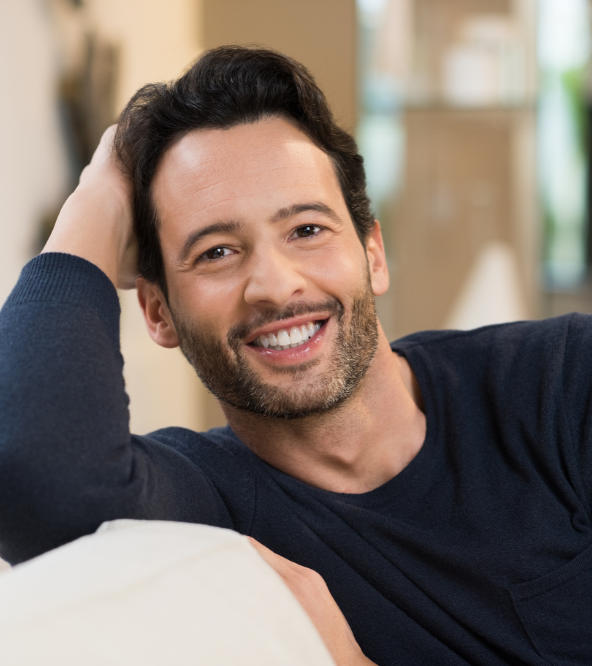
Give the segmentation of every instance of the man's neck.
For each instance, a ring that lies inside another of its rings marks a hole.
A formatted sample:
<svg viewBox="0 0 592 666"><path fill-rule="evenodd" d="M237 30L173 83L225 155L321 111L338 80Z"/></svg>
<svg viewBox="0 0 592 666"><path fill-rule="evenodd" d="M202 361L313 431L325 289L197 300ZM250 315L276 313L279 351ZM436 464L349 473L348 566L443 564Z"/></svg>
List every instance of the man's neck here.
<svg viewBox="0 0 592 666"><path fill-rule="evenodd" d="M398 474L419 453L425 437L425 418L421 408L421 399L414 376L406 361L392 352L386 338L381 333L377 351L367 372L354 394L338 407L325 413L299 419L276 419L257 415L223 405L229 423L236 434L256 455L279 470L314 486L335 492L354 493L368 492L380 486Z"/></svg>

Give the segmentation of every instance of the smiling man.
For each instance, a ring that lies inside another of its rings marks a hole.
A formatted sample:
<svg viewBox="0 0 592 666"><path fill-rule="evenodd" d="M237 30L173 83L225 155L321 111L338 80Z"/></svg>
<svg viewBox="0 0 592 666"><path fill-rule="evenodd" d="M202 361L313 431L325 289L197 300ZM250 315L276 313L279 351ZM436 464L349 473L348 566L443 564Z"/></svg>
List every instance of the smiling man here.
<svg viewBox="0 0 592 666"><path fill-rule="evenodd" d="M96 529L101 522L121 517L193 522L230 528L253 538L254 546L285 580L315 623L336 663L421 664L592 663L592 453L590 420L592 326L583 315L464 331L425 332L389 344L375 315L374 297L388 289L388 276L379 225L370 214L362 163L353 140L335 125L322 94L302 65L266 50L225 47L207 53L177 82L143 87L131 100L116 128L108 131L63 209L43 253L26 266L0 317L0 396L4 425L0 437L0 543L4 557L17 562ZM172 427L144 436L130 435L118 337L118 306L115 288L135 286L151 337L162 347L179 347L223 407L229 425L203 434Z"/></svg>
<svg viewBox="0 0 592 666"><path fill-rule="evenodd" d="M241 413L277 417L302 417L329 410L351 396L370 365L376 349L377 330L373 289L385 291L387 280L378 225L367 234L365 251L346 206L331 159L288 118L265 117L227 129L196 129L183 136L165 153L154 177L152 195L158 218L168 300L158 285L141 278L138 292L153 337L160 345L180 346L206 385L238 419ZM381 353L392 363L393 354L383 336Z"/></svg>

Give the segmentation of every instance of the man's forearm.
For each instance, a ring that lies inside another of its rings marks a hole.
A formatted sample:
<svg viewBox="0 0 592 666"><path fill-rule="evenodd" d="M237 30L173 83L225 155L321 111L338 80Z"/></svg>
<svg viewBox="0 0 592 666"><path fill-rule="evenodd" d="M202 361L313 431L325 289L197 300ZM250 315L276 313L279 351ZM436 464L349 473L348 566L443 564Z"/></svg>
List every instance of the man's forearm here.
<svg viewBox="0 0 592 666"><path fill-rule="evenodd" d="M113 488L123 488L128 479L132 462L128 424L127 402L122 376L122 361L118 347L119 306L115 292L104 275L95 266L76 258L48 253L30 262L0 313L0 412L3 418L0 433L0 546L4 557L12 561L25 559L96 527L108 509L107 499Z"/></svg>

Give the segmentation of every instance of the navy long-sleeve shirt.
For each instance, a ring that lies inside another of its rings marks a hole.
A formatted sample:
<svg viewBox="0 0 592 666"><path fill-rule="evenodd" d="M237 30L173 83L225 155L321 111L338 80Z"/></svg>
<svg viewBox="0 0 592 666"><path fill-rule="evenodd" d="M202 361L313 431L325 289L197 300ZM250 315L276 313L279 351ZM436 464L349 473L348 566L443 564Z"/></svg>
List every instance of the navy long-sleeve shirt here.
<svg viewBox="0 0 592 666"><path fill-rule="evenodd" d="M107 277L91 263L69 255L47 254L30 261L0 315L0 554L11 562L21 561L93 530L104 520L124 517L198 522L228 527L253 536L273 550L322 574L366 655L379 664L592 664L592 372L592 320L583 316L488 327L476 331L420 333L392 344L409 361L420 386L427 419L427 437L417 457L395 478L367 494L341 494L318 489L285 474L261 461L227 427L203 433L170 427L144 436L130 435L119 341L119 308L116 293Z"/></svg>

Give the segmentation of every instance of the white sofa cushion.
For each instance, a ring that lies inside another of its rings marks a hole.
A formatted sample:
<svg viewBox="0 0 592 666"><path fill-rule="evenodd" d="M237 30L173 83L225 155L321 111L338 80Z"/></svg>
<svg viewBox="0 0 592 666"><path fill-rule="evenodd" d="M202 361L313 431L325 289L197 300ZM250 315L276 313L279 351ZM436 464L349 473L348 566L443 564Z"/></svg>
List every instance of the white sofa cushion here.
<svg viewBox="0 0 592 666"><path fill-rule="evenodd" d="M4 666L79 666L132 665L157 666L184 664L276 666L333 664L332 660L315 627L283 582L241 535L226 529L182 523L122 520L104 524L98 531L11 569L0 577L0 663Z"/></svg>

